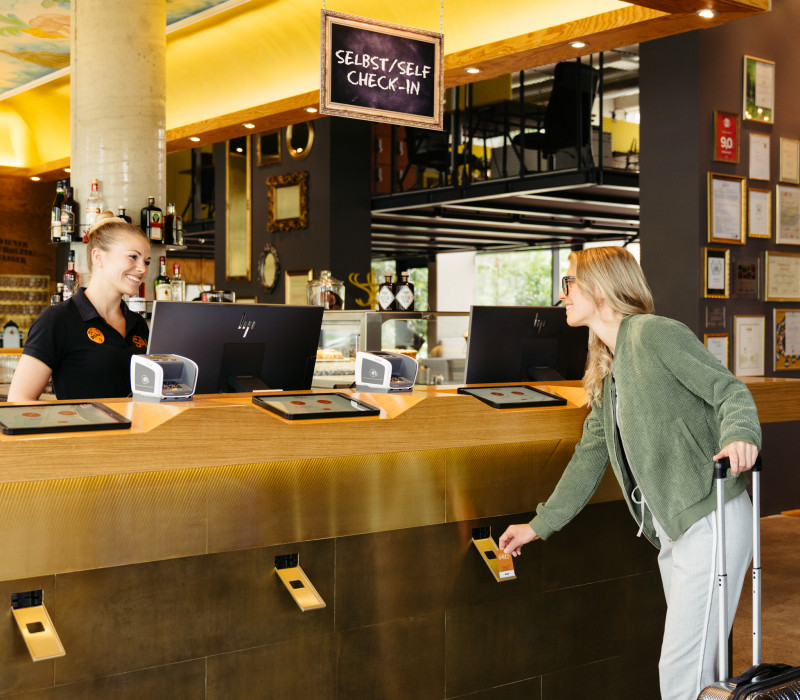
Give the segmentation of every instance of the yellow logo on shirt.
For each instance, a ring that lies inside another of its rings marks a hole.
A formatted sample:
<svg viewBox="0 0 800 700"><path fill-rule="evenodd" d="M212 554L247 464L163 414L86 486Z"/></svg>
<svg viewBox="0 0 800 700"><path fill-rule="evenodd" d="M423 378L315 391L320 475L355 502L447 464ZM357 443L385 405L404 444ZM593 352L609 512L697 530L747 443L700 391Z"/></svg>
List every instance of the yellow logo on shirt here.
<svg viewBox="0 0 800 700"><path fill-rule="evenodd" d="M142 348L147 346L147 341L142 338L140 335L135 335L132 337L132 341L137 348Z"/></svg>
<svg viewBox="0 0 800 700"><path fill-rule="evenodd" d="M87 330L87 334L90 340L96 343L100 344L104 343L105 338L102 332L98 329L92 327Z"/></svg>

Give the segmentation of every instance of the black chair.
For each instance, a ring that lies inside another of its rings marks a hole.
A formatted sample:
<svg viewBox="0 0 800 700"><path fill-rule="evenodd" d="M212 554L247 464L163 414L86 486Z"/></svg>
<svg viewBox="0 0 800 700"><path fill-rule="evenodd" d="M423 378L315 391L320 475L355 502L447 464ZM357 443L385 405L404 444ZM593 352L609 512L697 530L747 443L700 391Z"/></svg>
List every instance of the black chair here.
<svg viewBox="0 0 800 700"><path fill-rule="evenodd" d="M581 162L587 166L592 166L591 146L591 111L599 82L599 72L589 65L573 61L567 61L556 64L552 91L545 112L542 130L517 135L511 140L522 163L524 160L524 150L534 149L547 158L551 170L555 168L555 153L569 148L575 151L576 163L578 151L583 155Z"/></svg>
<svg viewBox="0 0 800 700"><path fill-rule="evenodd" d="M403 189L405 179L411 167L416 166L418 170L425 169L437 170L440 184L446 184L447 178L451 165L449 134L445 132L412 127L405 127L408 163L400 179L400 188Z"/></svg>

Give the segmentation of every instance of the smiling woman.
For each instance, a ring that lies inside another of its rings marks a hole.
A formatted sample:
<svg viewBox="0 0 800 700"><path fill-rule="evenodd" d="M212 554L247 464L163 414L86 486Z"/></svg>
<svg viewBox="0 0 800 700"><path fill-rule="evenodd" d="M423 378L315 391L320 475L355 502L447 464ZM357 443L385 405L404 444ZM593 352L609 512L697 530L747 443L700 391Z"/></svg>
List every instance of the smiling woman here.
<svg viewBox="0 0 800 700"><path fill-rule="evenodd" d="M89 230L87 250L91 279L87 288L82 288L68 300L45 309L32 326L9 390L8 399L13 402L35 401L39 398L51 376L57 399L82 399L127 396L130 392L129 369L131 355L146 352L148 333L147 323L140 315L130 310L122 299L123 294L134 295L146 277L150 259L150 244L141 229L115 217L101 219Z"/></svg>

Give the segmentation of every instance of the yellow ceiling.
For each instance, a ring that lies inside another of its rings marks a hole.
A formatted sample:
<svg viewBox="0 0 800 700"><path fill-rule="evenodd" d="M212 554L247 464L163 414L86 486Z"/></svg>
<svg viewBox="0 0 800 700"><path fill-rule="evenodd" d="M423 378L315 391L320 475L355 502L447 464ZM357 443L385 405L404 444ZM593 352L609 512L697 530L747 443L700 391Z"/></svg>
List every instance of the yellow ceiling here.
<svg viewBox="0 0 800 700"><path fill-rule="evenodd" d="M244 132L241 122L253 121L260 130L309 118L304 108L318 103L320 64L320 0L254 0L170 33L167 37L167 110L168 148L172 151L192 146L186 137L199 134L205 142L219 141ZM503 0L502 4L478 0L444 0L445 85L461 84L473 79L462 71L469 65L481 66L485 78L555 61L582 53L594 52L730 20L768 9L769 0L641 0L632 4L613 0ZM0 101L0 172L51 175L69 162L69 76L65 75ZM343 0L325 5L327 9L435 31L440 27L440 4L434 0ZM698 19L695 9L714 5L722 13L711 21ZM569 39L587 38L591 46L580 51L568 47Z"/></svg>

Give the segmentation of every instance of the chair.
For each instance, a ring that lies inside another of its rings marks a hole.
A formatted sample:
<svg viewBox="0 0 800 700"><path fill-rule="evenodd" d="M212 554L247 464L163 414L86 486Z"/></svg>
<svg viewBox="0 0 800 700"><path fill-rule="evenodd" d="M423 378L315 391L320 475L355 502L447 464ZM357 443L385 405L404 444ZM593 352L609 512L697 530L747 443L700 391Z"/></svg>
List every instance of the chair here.
<svg viewBox="0 0 800 700"><path fill-rule="evenodd" d="M552 91L545 112L542 131L526 132L513 137L512 142L516 150L534 149L548 158L550 169L555 169L555 154L565 149L575 149L576 157L579 149L583 156L582 161L590 167L592 163L591 148L591 111L599 81L599 72L589 65L573 61L567 61L556 64ZM518 153L521 162L525 162L523 156Z"/></svg>
<svg viewBox="0 0 800 700"><path fill-rule="evenodd" d="M451 150L449 133L445 131L438 131L412 127L405 127L408 158L408 163L400 178L400 190L404 188L405 179L412 166L417 166L418 170L427 169L437 170L440 185L446 185L451 176ZM473 170L480 170L485 167L482 160L462 147L456 158L455 167L464 180L464 169L468 174Z"/></svg>

